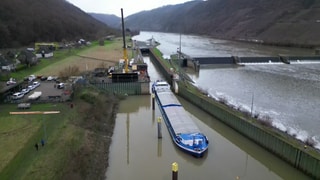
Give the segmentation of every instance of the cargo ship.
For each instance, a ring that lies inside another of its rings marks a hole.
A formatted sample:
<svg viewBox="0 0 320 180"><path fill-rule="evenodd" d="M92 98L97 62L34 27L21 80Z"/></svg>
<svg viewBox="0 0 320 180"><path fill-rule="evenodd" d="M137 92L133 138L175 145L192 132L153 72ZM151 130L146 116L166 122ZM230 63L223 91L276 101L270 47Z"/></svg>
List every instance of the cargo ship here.
<svg viewBox="0 0 320 180"><path fill-rule="evenodd" d="M163 81L156 81L152 86L152 91L155 95L156 100L165 122L173 141L180 149L189 154L195 157L202 157L207 150L208 150L208 146L209 142L207 137L202 133L201 133L199 129L193 120L190 114L185 110L176 97L172 91L171 92L170 86L167 82Z"/></svg>

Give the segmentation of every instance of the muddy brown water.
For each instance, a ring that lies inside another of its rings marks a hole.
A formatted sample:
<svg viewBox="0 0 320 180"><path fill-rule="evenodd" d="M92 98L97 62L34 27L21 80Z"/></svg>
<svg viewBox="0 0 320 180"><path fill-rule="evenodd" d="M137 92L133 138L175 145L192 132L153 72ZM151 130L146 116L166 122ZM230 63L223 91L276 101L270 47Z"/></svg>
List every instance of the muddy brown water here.
<svg viewBox="0 0 320 180"><path fill-rule="evenodd" d="M206 155L202 158L197 159L179 150L174 144L164 123L162 125L162 139L158 139L157 134L157 119L161 114L157 106L153 112L152 107L152 103L151 96L146 95L144 96L131 96L121 102L115 125L109 157L109 166L106 173L107 180L139 180L144 179L163 180L167 180L172 178L171 166L173 162L177 162L179 166L178 179L191 180L196 179L200 180L211 179L223 180L232 179L262 180L295 179L312 179L302 173L278 158L218 121L206 113L191 104L180 98L179 99L186 110L192 116L202 132L208 136L210 143L209 149ZM149 66L149 72L152 81L162 78L147 57L145 59Z"/></svg>

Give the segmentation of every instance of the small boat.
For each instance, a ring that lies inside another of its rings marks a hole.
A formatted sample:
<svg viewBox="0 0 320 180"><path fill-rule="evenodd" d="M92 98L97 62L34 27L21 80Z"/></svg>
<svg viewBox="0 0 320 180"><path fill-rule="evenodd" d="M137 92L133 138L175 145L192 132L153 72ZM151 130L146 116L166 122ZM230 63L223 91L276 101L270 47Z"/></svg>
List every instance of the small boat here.
<svg viewBox="0 0 320 180"><path fill-rule="evenodd" d="M172 91L171 92L170 86L167 82L163 81L156 81L152 86L152 91L155 95L156 100L158 104L164 120L174 143L181 149L187 153L193 156L198 157L202 157L207 150L209 142L206 136L202 133L200 131L188 112L182 106Z"/></svg>

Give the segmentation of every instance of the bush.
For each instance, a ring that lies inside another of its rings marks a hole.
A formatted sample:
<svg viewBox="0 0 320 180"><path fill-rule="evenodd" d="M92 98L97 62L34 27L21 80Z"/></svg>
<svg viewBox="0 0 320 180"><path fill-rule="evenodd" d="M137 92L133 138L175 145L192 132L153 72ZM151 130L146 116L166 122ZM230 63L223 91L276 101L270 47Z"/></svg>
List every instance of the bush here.
<svg viewBox="0 0 320 180"><path fill-rule="evenodd" d="M67 67L61 71L59 72L59 76L62 80L66 80L71 76L76 76L80 75L80 71L78 66L71 66Z"/></svg>
<svg viewBox="0 0 320 180"><path fill-rule="evenodd" d="M273 122L270 116L266 115L262 116L264 117L258 119L258 122L263 125L268 127L272 127L272 124Z"/></svg>
<svg viewBox="0 0 320 180"><path fill-rule="evenodd" d="M96 100L96 96L93 94L85 92L83 92L80 96L80 98L86 102L91 103L89 104L94 104Z"/></svg>
<svg viewBox="0 0 320 180"><path fill-rule="evenodd" d="M316 144L315 140L311 137L308 137L305 141L305 143L307 146L314 147Z"/></svg>
<svg viewBox="0 0 320 180"><path fill-rule="evenodd" d="M218 100L220 103L227 105L228 103L227 99L224 97L219 97Z"/></svg>

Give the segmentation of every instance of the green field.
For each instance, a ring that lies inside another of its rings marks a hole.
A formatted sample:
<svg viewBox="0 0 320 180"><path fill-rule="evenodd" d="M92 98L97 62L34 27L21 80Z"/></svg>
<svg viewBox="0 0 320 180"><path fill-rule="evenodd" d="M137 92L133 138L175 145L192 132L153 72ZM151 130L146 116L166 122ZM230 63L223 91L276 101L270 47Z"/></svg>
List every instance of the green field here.
<svg viewBox="0 0 320 180"><path fill-rule="evenodd" d="M16 106L12 105L1 106L0 137L1 145L2 147L0 153L1 168L0 179L51 179L58 176L64 171L52 172L59 169L58 167L62 166L66 158L62 155L67 155L70 150L68 146L72 146L72 149L77 150L76 141L79 146L81 137L81 133L77 132L77 128L72 128L66 125L70 117L71 118L76 117L76 113L64 104L40 104L38 105L32 105L32 110L41 111L61 111L61 114L41 115L9 115L9 111L16 111ZM40 141L42 138L46 141L45 146L41 148ZM34 146L37 141L40 147L38 152ZM73 136L77 134L80 136Z"/></svg>

